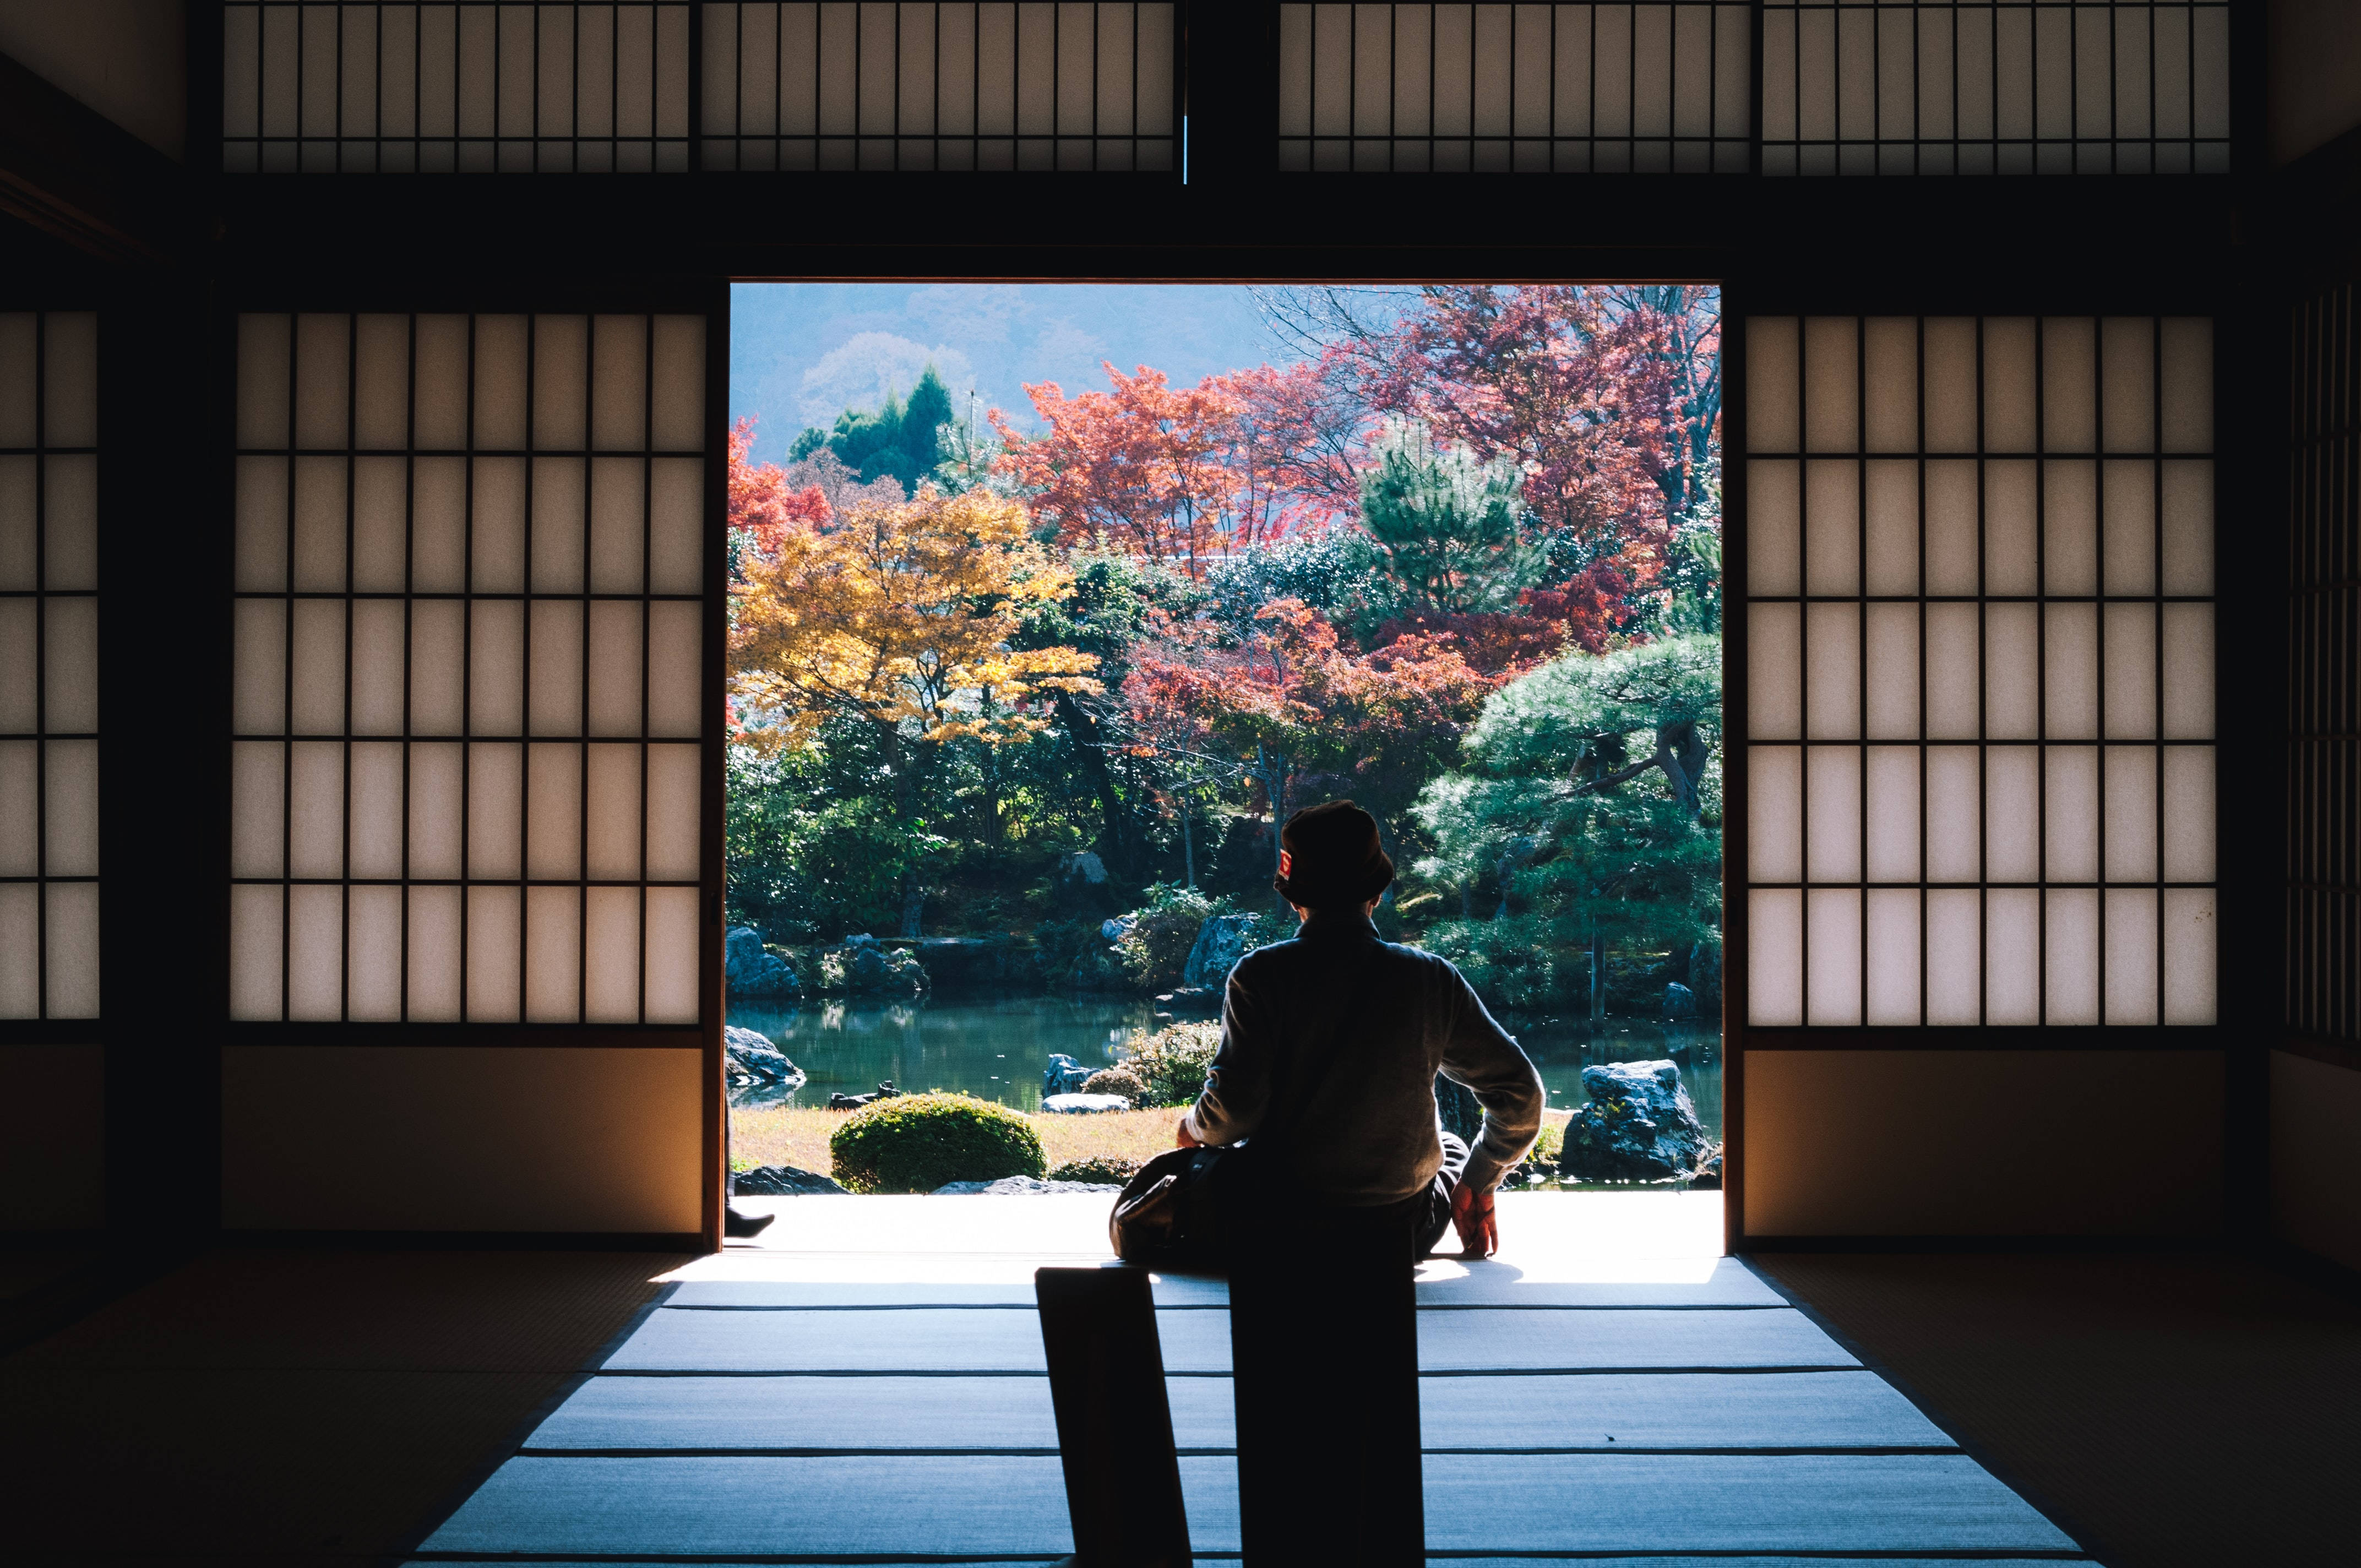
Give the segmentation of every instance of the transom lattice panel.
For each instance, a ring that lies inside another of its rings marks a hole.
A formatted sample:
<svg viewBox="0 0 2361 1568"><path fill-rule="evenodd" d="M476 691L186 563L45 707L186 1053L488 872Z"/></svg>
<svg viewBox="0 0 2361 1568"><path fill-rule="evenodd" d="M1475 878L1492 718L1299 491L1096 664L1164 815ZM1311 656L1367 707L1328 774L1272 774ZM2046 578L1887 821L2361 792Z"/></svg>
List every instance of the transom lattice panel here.
<svg viewBox="0 0 2361 1568"><path fill-rule="evenodd" d="M1749 1020L1762 1025L2202 1024L2215 1018L2213 370L2211 323L2192 318L1757 318L1749 323L1746 507Z"/></svg>
<svg viewBox="0 0 2361 1568"><path fill-rule="evenodd" d="M1752 84L1750 7L1684 0L1677 4L1512 5L1286 5L1279 7L1279 166L1298 170L1643 172L1747 170Z"/></svg>
<svg viewBox="0 0 2361 1568"><path fill-rule="evenodd" d="M705 6L702 124L704 167L719 170L1169 170L1178 167L1175 8L1171 4L719 4Z"/></svg>
<svg viewBox="0 0 2361 1568"><path fill-rule="evenodd" d="M251 314L239 327L232 933L233 1016L242 1019L697 1023L703 645L704 318L693 316Z"/></svg>
<svg viewBox="0 0 2361 1568"><path fill-rule="evenodd" d="M1762 9L1763 174L2209 173L2229 168L2229 29L2227 0L1767 0Z"/></svg>
<svg viewBox="0 0 2361 1568"><path fill-rule="evenodd" d="M2291 357L2295 370L2290 480L2292 503L2289 637L2290 704L2287 1018L2290 1027L2327 1039L2361 1039L2361 324L2356 322L2355 288L2348 283L2305 300L2293 313Z"/></svg>
<svg viewBox="0 0 2361 1568"><path fill-rule="evenodd" d="M0 313L0 1018L93 1018L99 1015L99 773L97 447L97 318L92 313Z"/></svg>
<svg viewBox="0 0 2361 1568"><path fill-rule="evenodd" d="M679 171L689 168L691 5L686 0L570 5L497 3L357 4L292 0L232 0L224 9L223 165L227 172L489 172Z"/></svg>

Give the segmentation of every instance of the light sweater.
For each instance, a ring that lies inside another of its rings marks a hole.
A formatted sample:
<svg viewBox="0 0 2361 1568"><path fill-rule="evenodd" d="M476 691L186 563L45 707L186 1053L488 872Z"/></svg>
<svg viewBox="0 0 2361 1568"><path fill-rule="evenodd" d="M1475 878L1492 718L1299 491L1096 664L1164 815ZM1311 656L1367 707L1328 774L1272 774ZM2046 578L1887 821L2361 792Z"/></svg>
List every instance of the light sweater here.
<svg viewBox="0 0 2361 1568"><path fill-rule="evenodd" d="M1187 1117L1191 1135L1211 1146L1251 1137L1273 1104L1301 1102L1305 1055L1316 1055L1342 1019L1348 1033L1289 1141L1290 1173L1303 1190L1334 1202L1362 1207L1398 1201L1425 1189L1442 1163L1433 1080L1438 1071L1468 1087L1484 1109L1484 1120L1462 1180L1488 1191L1534 1142L1546 1095L1536 1069L1448 960L1416 948L1383 943L1365 916L1353 912L1313 912L1294 938L1256 949L1238 961L1226 984L1222 1041L1204 1086Z"/></svg>

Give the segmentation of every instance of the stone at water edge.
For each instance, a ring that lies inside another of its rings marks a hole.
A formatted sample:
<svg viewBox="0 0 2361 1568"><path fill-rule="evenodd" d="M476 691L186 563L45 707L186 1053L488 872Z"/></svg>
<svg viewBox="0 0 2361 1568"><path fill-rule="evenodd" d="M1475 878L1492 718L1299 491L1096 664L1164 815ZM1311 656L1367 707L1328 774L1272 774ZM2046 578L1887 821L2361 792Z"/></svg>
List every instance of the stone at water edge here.
<svg viewBox="0 0 2361 1568"><path fill-rule="evenodd" d="M734 1025L724 1025L728 1076L736 1082L778 1085L789 1090L802 1087L806 1080L806 1075L765 1036L755 1031Z"/></svg>
<svg viewBox="0 0 2361 1568"><path fill-rule="evenodd" d="M1041 1102L1043 1111L1053 1113L1079 1114L1127 1111L1133 1108L1129 1098L1122 1095L1071 1092L1045 1096Z"/></svg>
<svg viewBox="0 0 2361 1568"><path fill-rule="evenodd" d="M725 938L725 977L728 994L738 997L791 999L800 995L800 981L792 967L764 948L760 933L752 927L742 927L730 929Z"/></svg>
<svg viewBox="0 0 2361 1568"><path fill-rule="evenodd" d="M791 1167L765 1166L733 1174L731 1188L733 1195L764 1196L850 1195L849 1190L829 1177Z"/></svg>
<svg viewBox="0 0 2361 1568"><path fill-rule="evenodd" d="M1686 986L1675 981L1667 983L1664 1002L1664 1017L1668 1022L1693 1019L1697 1014L1697 1002L1694 992Z"/></svg>
<svg viewBox="0 0 2361 1568"><path fill-rule="evenodd" d="M993 1195L1111 1194L1121 1193L1123 1186L1054 1180L1019 1176L987 1181L962 1181L949 1183L933 1190L930 1195Z"/></svg>
<svg viewBox="0 0 2361 1568"><path fill-rule="evenodd" d="M1658 1182L1691 1179L1712 1146L1696 1114L1694 1105L1672 1060L1619 1062L1584 1068L1580 1078L1590 1102L1576 1111L1565 1130L1559 1174L1582 1179Z"/></svg>
<svg viewBox="0 0 2361 1568"><path fill-rule="evenodd" d="M1044 1074L1042 1091L1044 1098L1079 1092L1094 1069L1084 1066L1070 1056L1060 1053L1052 1053Z"/></svg>
<svg viewBox="0 0 2361 1568"><path fill-rule="evenodd" d="M1183 986L1213 992L1218 996L1235 965L1253 947L1252 935L1257 921L1253 916L1226 915L1211 916L1202 923L1184 967Z"/></svg>

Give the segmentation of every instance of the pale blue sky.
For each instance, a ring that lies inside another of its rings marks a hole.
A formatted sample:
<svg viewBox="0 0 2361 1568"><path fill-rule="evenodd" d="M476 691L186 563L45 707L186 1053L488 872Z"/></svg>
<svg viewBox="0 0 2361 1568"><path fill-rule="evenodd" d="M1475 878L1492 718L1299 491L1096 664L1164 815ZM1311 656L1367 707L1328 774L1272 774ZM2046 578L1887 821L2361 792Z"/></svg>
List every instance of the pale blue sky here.
<svg viewBox="0 0 2361 1568"><path fill-rule="evenodd" d="M758 414L756 458L777 461L806 425L828 426L843 407L874 407L888 386L906 396L926 363L935 364L962 417L972 388L977 416L997 405L1025 429L1037 425L1023 384L1056 380L1069 395L1106 387L1102 359L1128 373L1144 364L1164 371L1176 385L1192 385L1205 376L1292 358L1265 334L1246 288L1233 285L1059 284L746 283L733 286L730 402L731 419Z"/></svg>

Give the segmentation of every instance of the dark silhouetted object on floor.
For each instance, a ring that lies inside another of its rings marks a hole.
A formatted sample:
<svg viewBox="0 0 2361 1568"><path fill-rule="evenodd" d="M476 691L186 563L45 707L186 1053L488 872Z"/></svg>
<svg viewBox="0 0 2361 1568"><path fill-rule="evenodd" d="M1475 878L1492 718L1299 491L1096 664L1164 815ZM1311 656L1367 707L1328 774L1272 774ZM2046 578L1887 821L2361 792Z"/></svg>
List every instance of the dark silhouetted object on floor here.
<svg viewBox="0 0 2361 1568"><path fill-rule="evenodd" d="M1036 1271L1036 1291L1073 1534L1076 1568L1185 1568L1192 1560L1149 1276L1145 1269L1126 1267L1043 1268Z"/></svg>

